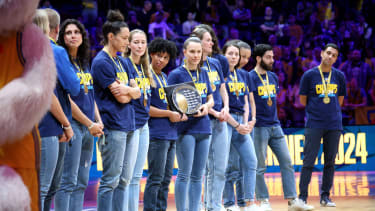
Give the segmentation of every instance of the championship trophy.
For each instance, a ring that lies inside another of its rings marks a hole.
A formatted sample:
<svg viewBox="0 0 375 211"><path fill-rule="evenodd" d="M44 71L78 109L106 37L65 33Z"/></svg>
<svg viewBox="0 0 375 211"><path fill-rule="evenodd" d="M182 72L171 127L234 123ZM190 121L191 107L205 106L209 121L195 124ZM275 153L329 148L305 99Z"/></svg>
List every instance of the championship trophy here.
<svg viewBox="0 0 375 211"><path fill-rule="evenodd" d="M180 112L178 113L185 114L191 116L197 113L202 103L201 97L195 86L196 85L192 82L185 82L187 83L182 83L168 86L164 88L166 93L168 103L170 110Z"/></svg>

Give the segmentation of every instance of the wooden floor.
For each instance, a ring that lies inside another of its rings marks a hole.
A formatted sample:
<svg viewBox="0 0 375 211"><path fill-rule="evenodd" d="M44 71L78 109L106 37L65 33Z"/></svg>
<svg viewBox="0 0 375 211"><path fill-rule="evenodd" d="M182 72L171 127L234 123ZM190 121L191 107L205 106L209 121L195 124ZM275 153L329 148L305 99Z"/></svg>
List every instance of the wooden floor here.
<svg viewBox="0 0 375 211"><path fill-rule="evenodd" d="M331 195L332 200L336 203L337 207L335 208L328 208L320 207L319 200L319 185L322 176L321 173L314 173L309 188L309 196L308 203L314 206L315 210L340 211L375 211L375 172L336 172ZM278 211L288 211L287 201L283 199L283 194L280 173L273 173L271 174L266 174L266 180L270 195L270 200L273 210ZM85 199L85 210L96 211L96 194L98 186L98 181L90 181L90 185L86 192ZM168 211L175 211L174 192L174 179L170 186L170 190L168 202ZM141 189L143 192L145 185L145 178L143 178L141 182ZM299 192L298 188L299 180L299 173L296 173L297 192ZM140 199L141 200L139 210L143 210L143 205L142 201L143 195L142 191Z"/></svg>

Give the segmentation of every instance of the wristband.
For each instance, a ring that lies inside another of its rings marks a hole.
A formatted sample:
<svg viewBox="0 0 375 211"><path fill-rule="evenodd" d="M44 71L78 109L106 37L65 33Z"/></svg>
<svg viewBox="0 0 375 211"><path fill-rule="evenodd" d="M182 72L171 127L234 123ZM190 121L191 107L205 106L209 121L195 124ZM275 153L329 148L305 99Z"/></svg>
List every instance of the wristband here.
<svg viewBox="0 0 375 211"><path fill-rule="evenodd" d="M71 125L67 125L69 126L62 126L63 130L66 130L71 129Z"/></svg>
<svg viewBox="0 0 375 211"><path fill-rule="evenodd" d="M240 126L240 123L238 123L237 126L233 127L236 129Z"/></svg>
<svg viewBox="0 0 375 211"><path fill-rule="evenodd" d="M256 121L256 117L252 117L252 121Z"/></svg>
<svg viewBox="0 0 375 211"><path fill-rule="evenodd" d="M94 122L87 128L90 130L94 127L95 123Z"/></svg>

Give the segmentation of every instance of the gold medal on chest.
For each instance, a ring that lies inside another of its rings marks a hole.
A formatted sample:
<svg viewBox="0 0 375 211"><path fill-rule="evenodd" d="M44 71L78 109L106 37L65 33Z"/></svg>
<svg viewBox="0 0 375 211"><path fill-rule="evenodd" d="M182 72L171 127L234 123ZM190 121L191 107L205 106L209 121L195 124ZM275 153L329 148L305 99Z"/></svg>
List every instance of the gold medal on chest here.
<svg viewBox="0 0 375 211"><path fill-rule="evenodd" d="M267 105L271 107L273 103L270 97L267 102Z"/></svg>

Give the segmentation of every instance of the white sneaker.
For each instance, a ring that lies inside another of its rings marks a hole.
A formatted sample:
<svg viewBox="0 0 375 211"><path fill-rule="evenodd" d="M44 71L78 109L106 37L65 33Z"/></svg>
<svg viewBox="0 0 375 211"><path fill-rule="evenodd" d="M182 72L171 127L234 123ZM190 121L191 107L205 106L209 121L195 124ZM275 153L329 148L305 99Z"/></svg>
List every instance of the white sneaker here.
<svg viewBox="0 0 375 211"><path fill-rule="evenodd" d="M288 203L288 210L291 211L310 211L314 209L315 208L311 205L306 204L304 201L298 198L294 198L296 199L289 200Z"/></svg>
<svg viewBox="0 0 375 211"><path fill-rule="evenodd" d="M260 211L261 210L260 207L259 207L255 204L253 204L247 207L245 207L245 211Z"/></svg>
<svg viewBox="0 0 375 211"><path fill-rule="evenodd" d="M272 211L272 209L268 199L264 199L260 201L260 209L264 211Z"/></svg>
<svg viewBox="0 0 375 211"><path fill-rule="evenodd" d="M240 211L240 210L237 206L233 205L224 209L227 211Z"/></svg>

